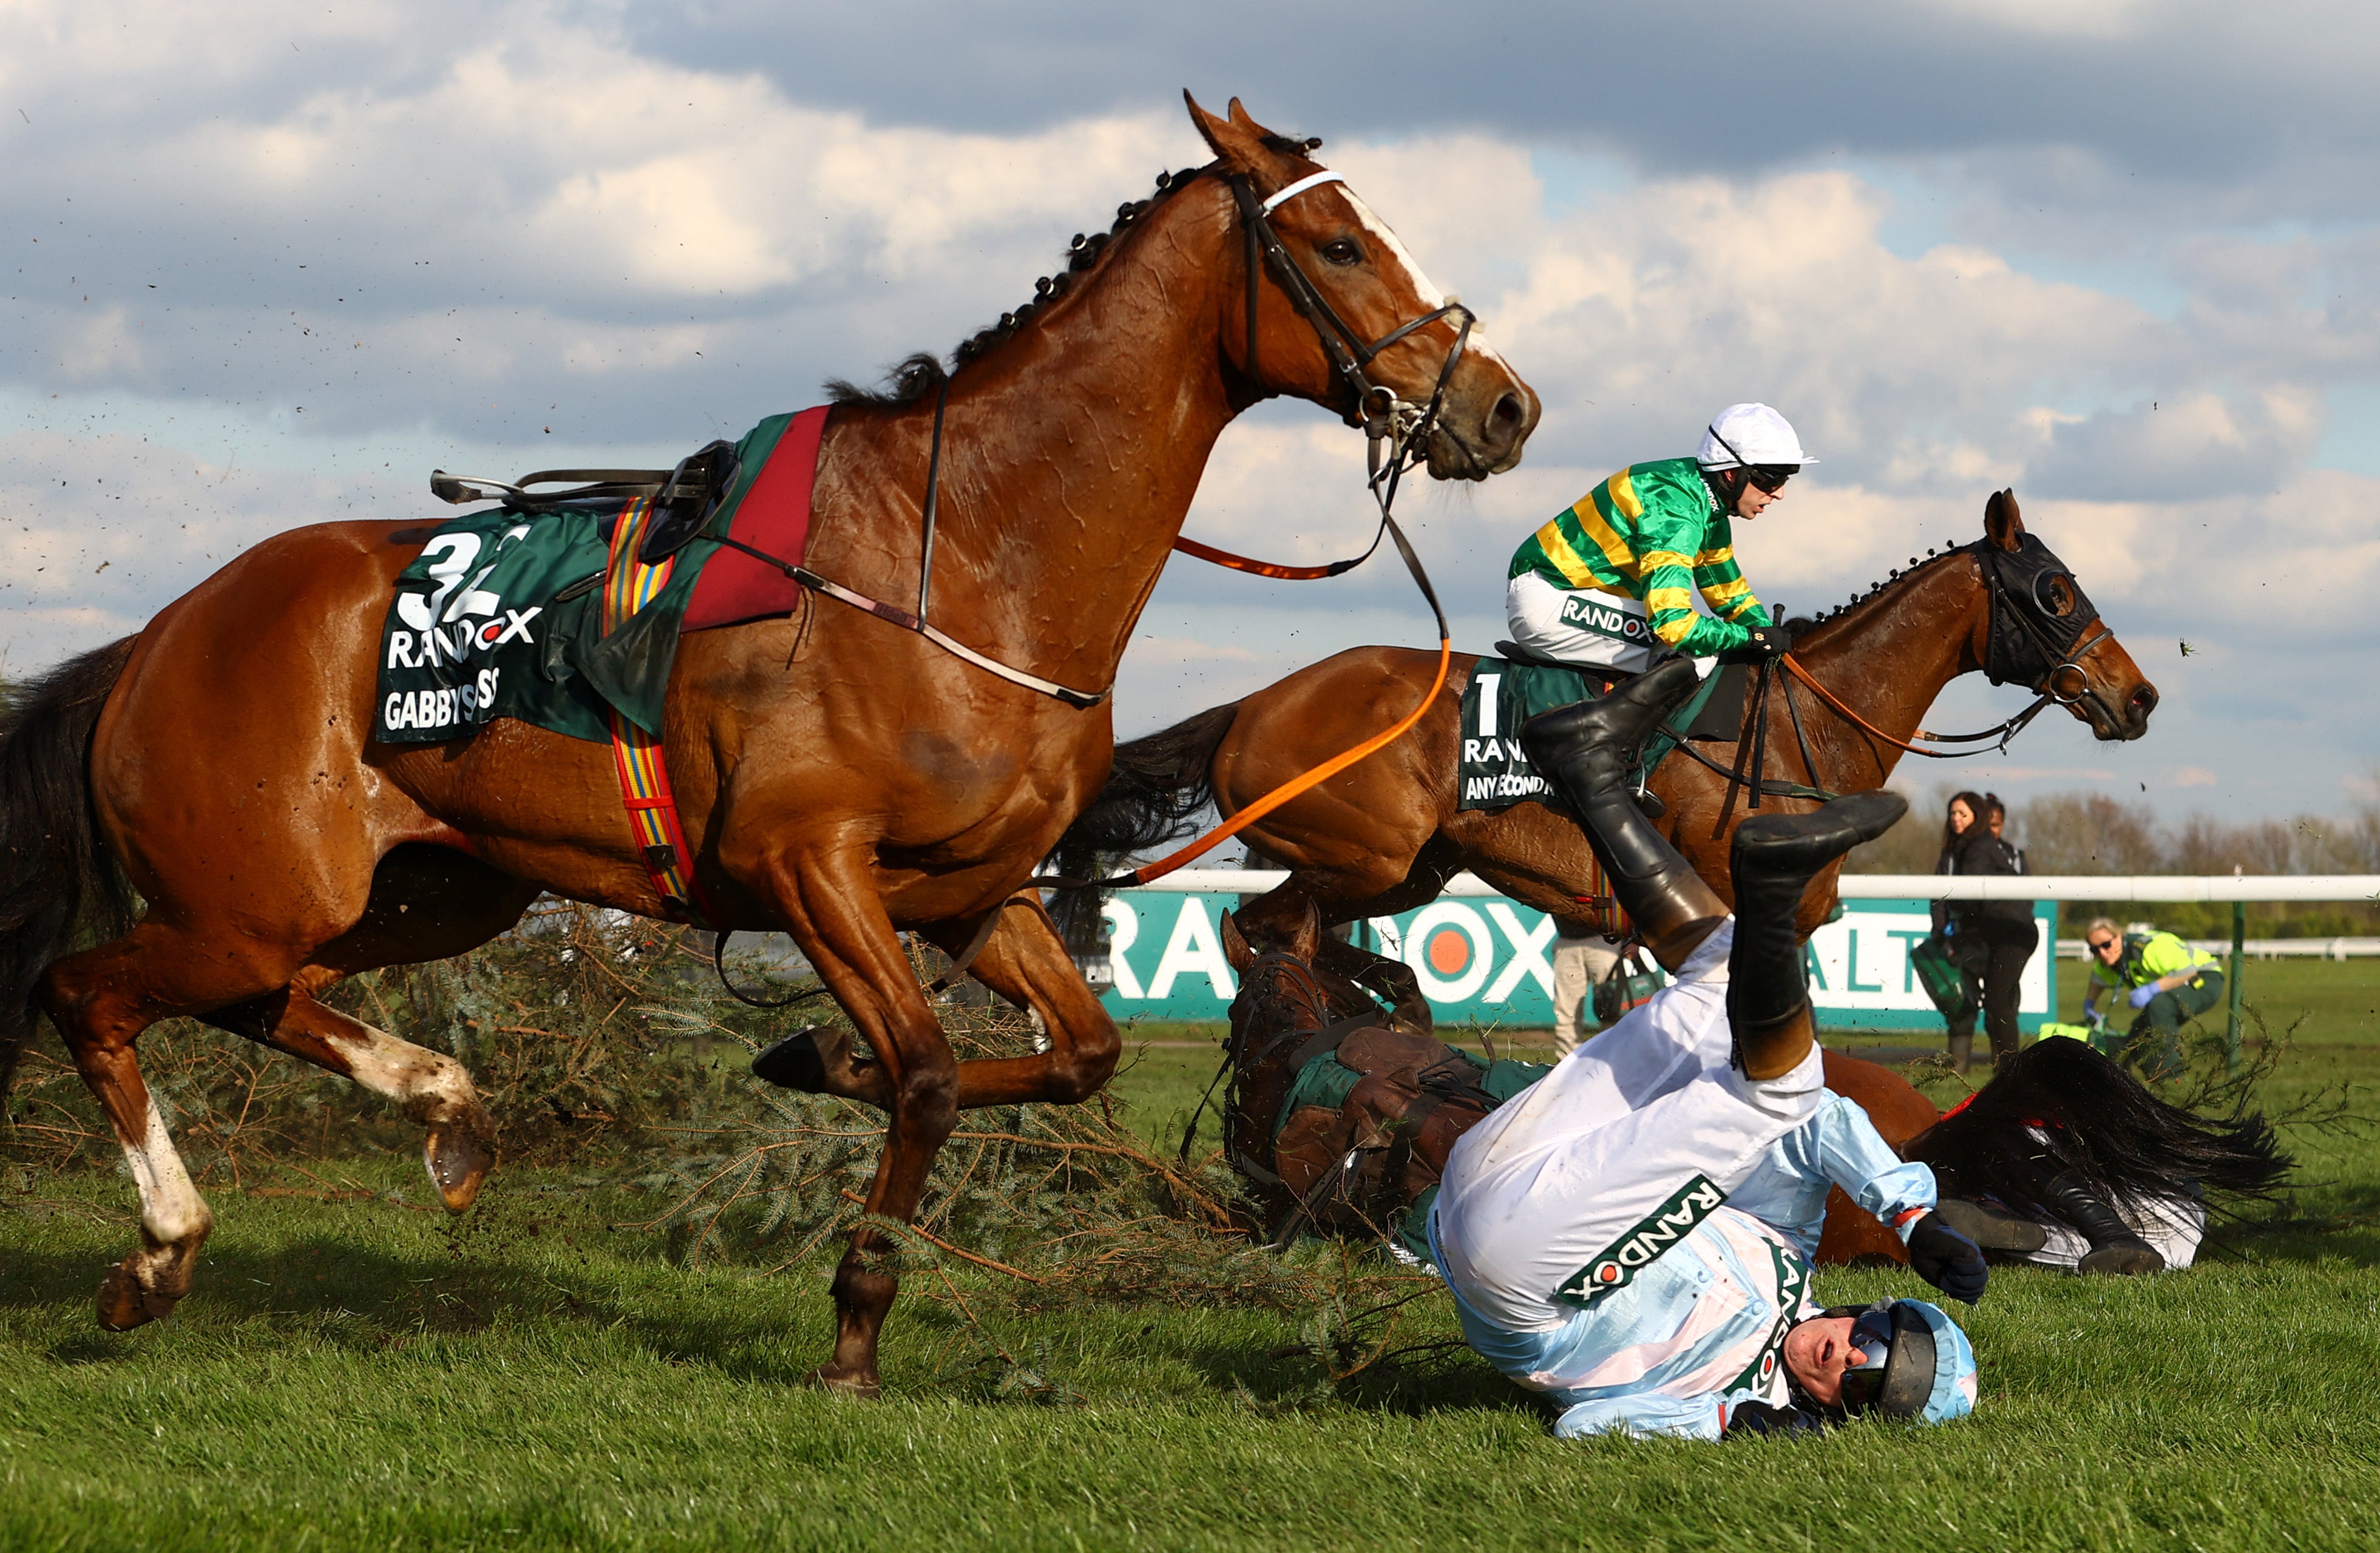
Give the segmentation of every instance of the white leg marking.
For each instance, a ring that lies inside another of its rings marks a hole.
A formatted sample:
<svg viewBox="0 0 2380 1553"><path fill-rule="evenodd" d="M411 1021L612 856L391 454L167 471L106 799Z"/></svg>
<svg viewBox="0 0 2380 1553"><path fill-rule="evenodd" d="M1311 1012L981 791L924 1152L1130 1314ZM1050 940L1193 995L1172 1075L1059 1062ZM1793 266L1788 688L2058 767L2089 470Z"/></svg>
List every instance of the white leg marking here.
<svg viewBox="0 0 2380 1553"><path fill-rule="evenodd" d="M142 1228L151 1240L167 1247L177 1247L195 1237L202 1237L212 1227L212 1215L193 1184L167 1131L152 1094L148 1100L144 1137L139 1144L127 1146L125 1152L142 1200Z"/></svg>
<svg viewBox="0 0 2380 1553"><path fill-rule="evenodd" d="M397 1101L410 1117L428 1122L445 1121L476 1106L477 1095L468 1072L455 1059L414 1045L370 1026L360 1026L360 1036L342 1031L325 1032L324 1039L348 1062L354 1079L369 1090Z"/></svg>

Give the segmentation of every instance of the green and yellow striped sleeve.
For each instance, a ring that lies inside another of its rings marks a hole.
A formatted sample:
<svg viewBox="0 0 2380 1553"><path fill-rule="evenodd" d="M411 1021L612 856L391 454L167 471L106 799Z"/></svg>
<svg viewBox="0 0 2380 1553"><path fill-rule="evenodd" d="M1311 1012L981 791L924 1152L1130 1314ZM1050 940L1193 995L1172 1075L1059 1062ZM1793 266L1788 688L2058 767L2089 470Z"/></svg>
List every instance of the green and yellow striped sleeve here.
<svg viewBox="0 0 2380 1553"><path fill-rule="evenodd" d="M1729 535L1723 521L1717 519L1696 470L1691 488L1666 464L1656 479L1643 480L1633 492L1643 513L1636 525L1644 599L1654 632L1676 650L1694 656L1707 656L1743 645L1750 637L1743 625L1699 614L1694 608L1694 595L1732 584L1742 594L1724 594L1733 613L1758 607L1733 565L1731 555L1717 565L1705 563L1706 552L1727 550ZM1692 470L1690 461L1670 461Z"/></svg>

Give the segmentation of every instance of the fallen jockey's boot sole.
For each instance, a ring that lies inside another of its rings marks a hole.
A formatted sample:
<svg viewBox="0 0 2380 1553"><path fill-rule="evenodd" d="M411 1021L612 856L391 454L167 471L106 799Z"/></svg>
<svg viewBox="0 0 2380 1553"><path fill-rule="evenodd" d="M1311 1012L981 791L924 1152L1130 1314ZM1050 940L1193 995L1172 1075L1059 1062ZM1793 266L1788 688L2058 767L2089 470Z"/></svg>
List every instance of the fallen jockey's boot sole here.
<svg viewBox="0 0 2380 1553"><path fill-rule="evenodd" d="M2161 1254L2144 1241L2130 1238L2126 1241L2107 1243L2080 1259L2077 1271L2088 1275L2131 1276L2161 1272L2168 1267Z"/></svg>
<svg viewBox="0 0 2380 1553"><path fill-rule="evenodd" d="M1964 1198L1941 1198L1936 1208L1947 1224L1985 1250L2033 1254L2045 1248L2048 1239L2046 1228L1996 1206Z"/></svg>

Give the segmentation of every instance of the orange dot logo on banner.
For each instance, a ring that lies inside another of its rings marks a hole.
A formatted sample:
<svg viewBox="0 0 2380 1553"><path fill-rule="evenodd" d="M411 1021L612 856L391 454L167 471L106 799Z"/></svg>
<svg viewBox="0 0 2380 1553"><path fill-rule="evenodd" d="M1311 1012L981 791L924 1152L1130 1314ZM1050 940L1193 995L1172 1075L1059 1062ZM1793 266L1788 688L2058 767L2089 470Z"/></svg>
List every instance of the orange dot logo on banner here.
<svg viewBox="0 0 2380 1553"><path fill-rule="evenodd" d="M1460 974L1468 965L1473 952L1468 936L1458 929L1450 928L1434 934L1429 940L1427 952L1431 968L1442 976L1452 977Z"/></svg>

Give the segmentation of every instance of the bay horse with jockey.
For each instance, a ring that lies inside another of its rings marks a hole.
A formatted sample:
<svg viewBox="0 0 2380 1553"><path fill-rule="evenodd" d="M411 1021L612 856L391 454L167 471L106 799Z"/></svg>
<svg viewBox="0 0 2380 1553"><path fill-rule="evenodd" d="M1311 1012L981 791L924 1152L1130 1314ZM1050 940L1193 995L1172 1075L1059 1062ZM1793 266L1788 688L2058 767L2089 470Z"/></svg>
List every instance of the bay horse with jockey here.
<svg viewBox="0 0 2380 1553"><path fill-rule="evenodd" d="M722 928L787 931L856 1027L858 1039L814 1039L802 1064L807 1086L883 1108L890 1122L866 1211L906 1221L960 1109L1085 1098L1110 1078L1118 1036L1025 881L1101 783L1113 748L1108 687L1222 430L1247 406L1288 394L1396 433L1438 479L1478 479L1514 467L1540 410L1535 394L1345 184L1233 103L1224 118L1188 107L1214 158L1124 209L1111 239L1077 239L1069 271L963 352L955 373L917 361L892 394L838 404L818 451L808 570L852 594L901 600L932 569L936 639L899 611L807 599L792 615L686 636L667 688L665 748L696 878ZM429 1172L450 1209L468 1208L494 1157L494 1131L460 1065L336 1013L321 995L358 971L460 954L509 928L541 892L654 916L667 912L622 808L609 749L506 720L463 742L396 746L370 740L377 635L395 581L432 532L424 523L334 522L281 534L249 550L128 638L60 666L16 699L0 746L0 1071L31 1036L31 1005L47 1013L115 1128L141 1195L139 1244L101 1285L99 1319L116 1330L164 1316L186 1293L213 1217L188 1178L140 1070L135 1043L156 1020L188 1015L348 1076L426 1123ZM957 1062L900 939L915 928L1047 1025L1048 1051ZM819 1379L854 1394L878 1391L878 1336L896 1289L882 1232L862 1225L832 1280L838 1336ZM939 544L923 527L929 466L939 467Z"/></svg>
<svg viewBox="0 0 2380 1553"><path fill-rule="evenodd" d="M1944 686L1975 672L2033 690L2034 704L1993 733L2007 737L2049 706L2062 706L2103 742L2143 735L2157 694L2056 554L2026 529L2012 491L1986 501L1982 538L1919 561L1865 595L1794 632L1791 654L1760 668L1732 743L1682 742L1648 780L1659 830L1723 898L1732 900L1726 862L1732 830L1752 813L1804 810L1825 795L1880 788L1906 752L1937 755L1942 743L1919 723ZM1463 653L1436 700L1405 739L1263 815L1240 833L1291 877L1237 914L1251 940L1288 938L1310 904L1327 926L1408 911L1435 899L1456 873L1472 871L1507 895L1571 924L1593 920L1598 874L1587 841L1572 815L1536 800L1482 811L1460 807L1457 770L1463 689L1483 659ZM1432 684L1435 653L1374 646L1342 652L1251 695L1120 746L1106 787L1053 855L1058 875L1098 876L1110 858L1178 836L1208 802L1227 818L1378 722L1403 711ZM1406 966L1328 938L1318 962L1393 1001L1406 1027L1427 1030L1429 1009ZM1832 912L1838 864L1829 864L1802 904L1798 926L1805 937Z"/></svg>

